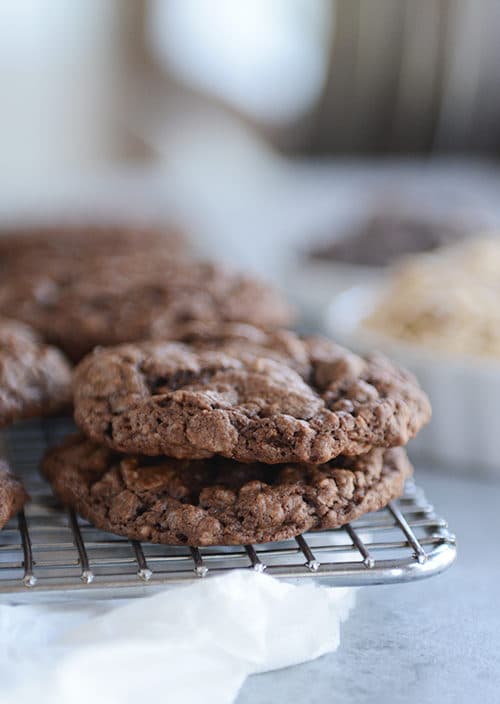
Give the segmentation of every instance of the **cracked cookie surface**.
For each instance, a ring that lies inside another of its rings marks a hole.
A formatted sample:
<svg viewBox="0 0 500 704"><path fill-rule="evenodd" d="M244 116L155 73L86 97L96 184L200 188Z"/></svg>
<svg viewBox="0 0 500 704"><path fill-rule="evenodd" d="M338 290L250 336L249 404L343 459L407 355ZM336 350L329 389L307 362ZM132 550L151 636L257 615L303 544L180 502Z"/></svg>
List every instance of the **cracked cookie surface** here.
<svg viewBox="0 0 500 704"><path fill-rule="evenodd" d="M328 340L320 338L300 338L288 331L278 345L274 336L268 335L257 343L245 344L243 340L212 343L149 342L96 350L81 362L75 371L74 396L76 422L90 438L123 452L197 459L219 454L242 462L261 462L272 464L287 462L324 463L341 454L358 455L376 446L387 447L404 445L430 418L430 404L412 375L398 368L385 358L376 355L363 359Z"/></svg>
<svg viewBox="0 0 500 704"><path fill-rule="evenodd" d="M25 325L16 321L0 318L0 427L17 420L40 415L50 415L66 408L71 401L71 368L61 352L53 347L43 344L36 333Z"/></svg>
<svg viewBox="0 0 500 704"><path fill-rule="evenodd" d="M19 512L29 498L21 482L10 470L9 466L4 460L0 459L0 529L14 516Z"/></svg>
<svg viewBox="0 0 500 704"><path fill-rule="evenodd" d="M325 465L284 465L242 464L219 457L193 461L121 455L80 435L69 437L61 446L48 450L41 467L59 498L99 528L134 539L167 544L200 546L249 544L288 539L308 530L334 528L353 520L363 514L380 508L402 494L405 479L412 473L405 451L400 448L389 450L376 449L360 457L340 457Z"/></svg>

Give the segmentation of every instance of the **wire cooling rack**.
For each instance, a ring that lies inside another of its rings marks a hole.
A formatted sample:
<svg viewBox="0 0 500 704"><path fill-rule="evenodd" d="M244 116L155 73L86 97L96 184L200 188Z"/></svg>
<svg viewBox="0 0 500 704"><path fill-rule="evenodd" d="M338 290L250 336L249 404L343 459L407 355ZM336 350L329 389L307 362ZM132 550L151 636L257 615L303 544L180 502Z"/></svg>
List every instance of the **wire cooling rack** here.
<svg viewBox="0 0 500 704"><path fill-rule="evenodd" d="M39 462L46 448L58 441L74 428L67 419L26 422L12 427L1 439L13 469L23 478L32 499L25 509L0 532L0 599L15 602L62 600L74 597L112 598L122 596L138 596L166 586L220 574L235 568L251 568L282 578L296 580L311 578L333 585L350 586L411 581L439 573L452 564L456 555L455 541L444 520L438 516L421 491L411 482L407 483L404 496L383 510L368 515L340 529L309 533L285 542L225 548L191 548L144 544L100 531L59 504L38 471Z"/></svg>

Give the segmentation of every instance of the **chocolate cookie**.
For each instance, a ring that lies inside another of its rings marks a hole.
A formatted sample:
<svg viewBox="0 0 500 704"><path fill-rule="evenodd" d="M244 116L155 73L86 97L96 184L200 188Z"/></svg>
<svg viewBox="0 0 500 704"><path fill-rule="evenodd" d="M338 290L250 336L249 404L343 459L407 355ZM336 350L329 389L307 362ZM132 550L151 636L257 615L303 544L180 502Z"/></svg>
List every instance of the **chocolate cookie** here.
<svg viewBox="0 0 500 704"><path fill-rule="evenodd" d="M90 265L84 261L77 266L65 267L54 266L51 272L27 272L21 279L13 272L3 277L0 286L0 313L14 315L39 331L47 341L60 347L75 361L98 345L108 345L151 338L164 339L175 337L183 326L194 322L215 323L238 321L272 327L284 325L292 319L291 309L274 290L254 278L237 274L212 264L185 260L179 261L155 251L119 257L107 257Z"/></svg>
<svg viewBox="0 0 500 704"><path fill-rule="evenodd" d="M15 515L19 512L29 498L20 480L11 473L10 469L5 461L0 458L0 530Z"/></svg>
<svg viewBox="0 0 500 704"><path fill-rule="evenodd" d="M384 357L376 355L363 359L326 339L295 337L296 346L303 356L300 360L290 347L278 358L270 336L268 350L262 345L250 346L221 343L207 350L197 344L153 342L96 350L80 363L75 373L74 396L76 422L89 437L120 451L192 459L208 457L218 454L243 462L257 461L272 464L287 462L324 463L341 454L358 455L376 446L387 447L404 445L430 418L430 403L412 375L396 367Z"/></svg>
<svg viewBox="0 0 500 704"><path fill-rule="evenodd" d="M325 465L282 465L271 467L261 464L241 464L218 457L197 461L182 461L164 457L153 458L120 455L79 435L68 438L61 446L48 451L41 467L62 502L72 507L99 528L138 540L177 545L228 545L257 543L288 539L308 530L338 527L368 512L377 510L402 493L404 481L412 471L404 450L376 450L357 458L340 457Z"/></svg>
<svg viewBox="0 0 500 704"><path fill-rule="evenodd" d="M18 419L51 414L63 409L69 405L71 397L71 369L60 351L42 343L36 334L24 324L18 322L0 318L0 426L6 425Z"/></svg>
<svg viewBox="0 0 500 704"><path fill-rule="evenodd" d="M83 261L97 261L103 257L113 257L155 250L170 256L178 256L186 253L186 243L181 234L172 228L122 225L90 225L61 224L36 226L13 227L0 233L0 269L4 270L15 269L19 271L50 272L58 266L65 268L80 266Z"/></svg>

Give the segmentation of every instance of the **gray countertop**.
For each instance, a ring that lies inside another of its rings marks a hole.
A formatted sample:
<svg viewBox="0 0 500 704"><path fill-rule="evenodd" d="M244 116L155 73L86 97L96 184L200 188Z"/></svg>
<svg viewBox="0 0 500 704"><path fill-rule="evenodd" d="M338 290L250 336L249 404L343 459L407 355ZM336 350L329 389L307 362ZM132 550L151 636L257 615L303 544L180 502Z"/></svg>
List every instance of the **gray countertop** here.
<svg viewBox="0 0 500 704"><path fill-rule="evenodd" d="M356 607L342 630L341 644L338 651L307 664L249 678L240 693L238 704L301 702L337 702L355 704L386 702L412 704L440 704L482 701L486 704L500 702L500 609L500 552L497 540L500 535L500 483L489 480L457 478L420 469L417 473L417 480L439 513L448 519L451 530L458 535L458 559L454 566L444 574L417 583L380 587L366 587L358 590Z"/></svg>

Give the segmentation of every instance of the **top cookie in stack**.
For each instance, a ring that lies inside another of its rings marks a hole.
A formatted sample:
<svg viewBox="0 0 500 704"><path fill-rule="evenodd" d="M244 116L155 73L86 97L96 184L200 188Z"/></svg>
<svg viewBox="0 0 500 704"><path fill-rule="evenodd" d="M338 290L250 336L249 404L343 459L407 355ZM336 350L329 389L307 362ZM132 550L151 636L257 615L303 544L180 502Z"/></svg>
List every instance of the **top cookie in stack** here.
<svg viewBox="0 0 500 704"><path fill-rule="evenodd" d="M375 355L364 359L326 339L298 337L289 331L264 334L259 342L208 337L191 342L146 342L93 351L76 369L74 383L75 420L90 438L119 451L193 459L205 458L217 454L242 462L263 462L269 464L288 462L324 463L341 454L358 455L374 447L392 447L406 444L430 417L429 402L412 375L399 369L384 357Z"/></svg>
<svg viewBox="0 0 500 704"><path fill-rule="evenodd" d="M96 350L79 364L75 374L75 418L86 435L73 437L47 454L42 467L60 497L99 527L140 540L188 545L243 544L289 538L309 529L334 528L380 507L401 494L411 470L403 446L430 417L429 402L413 377L379 356L362 359L326 339L301 338L288 331L265 332L247 325L227 326L193 332L174 342L151 341Z"/></svg>

